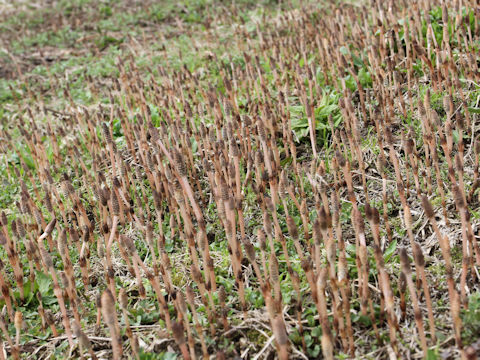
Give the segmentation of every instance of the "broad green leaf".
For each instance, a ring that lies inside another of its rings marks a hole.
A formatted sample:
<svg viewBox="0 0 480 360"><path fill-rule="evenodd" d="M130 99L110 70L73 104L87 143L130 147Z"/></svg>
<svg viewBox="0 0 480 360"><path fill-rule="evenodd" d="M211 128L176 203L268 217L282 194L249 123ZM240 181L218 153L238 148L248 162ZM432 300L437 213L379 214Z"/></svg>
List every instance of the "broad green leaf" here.
<svg viewBox="0 0 480 360"><path fill-rule="evenodd" d="M38 289L42 295L46 295L49 291L53 289L52 283L53 281L50 275L44 273L40 271L37 271L35 276L36 282L38 285Z"/></svg>
<svg viewBox="0 0 480 360"><path fill-rule="evenodd" d="M385 262L388 262L394 253L395 253L397 245L397 240L393 240L386 250L384 254Z"/></svg>

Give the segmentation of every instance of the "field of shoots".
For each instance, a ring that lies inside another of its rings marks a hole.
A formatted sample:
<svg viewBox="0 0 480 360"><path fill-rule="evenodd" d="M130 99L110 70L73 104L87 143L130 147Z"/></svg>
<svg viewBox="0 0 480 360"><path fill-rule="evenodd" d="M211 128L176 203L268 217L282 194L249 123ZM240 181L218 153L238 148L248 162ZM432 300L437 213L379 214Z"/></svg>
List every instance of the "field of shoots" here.
<svg viewBox="0 0 480 360"><path fill-rule="evenodd" d="M476 360L480 355L480 5L477 0L352 0L348 1L270 0L257 1L183 0L101 0L0 0L0 360L9 359L189 359L381 359Z"/></svg>

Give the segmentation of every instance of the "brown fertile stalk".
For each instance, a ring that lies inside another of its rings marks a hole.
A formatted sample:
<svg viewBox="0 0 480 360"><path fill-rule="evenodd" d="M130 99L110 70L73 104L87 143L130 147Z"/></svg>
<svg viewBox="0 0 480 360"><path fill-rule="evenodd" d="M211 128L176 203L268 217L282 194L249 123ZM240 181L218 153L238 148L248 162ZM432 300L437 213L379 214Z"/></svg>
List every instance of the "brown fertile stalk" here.
<svg viewBox="0 0 480 360"><path fill-rule="evenodd" d="M328 268L322 267L319 271L317 283L318 292L319 310L320 322L322 329L322 335L321 340L323 357L328 360L334 360L333 353L334 349L332 335L329 323L327 312L327 304L326 300L325 291L327 283L328 275Z"/></svg>
<svg viewBox="0 0 480 360"><path fill-rule="evenodd" d="M452 189L457 209L460 215L462 226L462 249L463 253L462 262L462 271L460 281L460 285L461 303L465 305L468 302L466 292L466 281L470 265L474 266L472 261L471 263L473 247L472 243L477 241L471 241L473 234L469 219L470 215L466 204L465 193L463 190L463 181L460 182L462 188L457 185L452 185Z"/></svg>
<svg viewBox="0 0 480 360"><path fill-rule="evenodd" d="M124 235L120 235L120 244L122 251L122 255L130 268L130 263L129 258L132 257L133 271L133 275L135 276L140 298L146 298L145 289L142 282L142 278L136 256L132 256L136 251L133 240L128 237Z"/></svg>
<svg viewBox="0 0 480 360"><path fill-rule="evenodd" d="M36 258L38 258L38 250L35 246L34 244L34 240L33 236L29 233L29 237L24 237L24 243L28 261L29 265L30 275L29 273L29 278L32 284L35 280L35 273L34 266L37 266L37 270L40 270L40 266L36 263ZM26 231L21 222L20 221L21 227L20 231L24 233L26 236ZM0 236L1 238L1 234L0 232Z"/></svg>
<svg viewBox="0 0 480 360"><path fill-rule="evenodd" d="M42 260L46 268L52 277L53 282L54 286L54 293L57 298L62 315L62 320L65 330L70 346L74 346L70 323L67 312L63 296L53 264L53 260L50 254L46 250L44 246L42 241L45 237L50 236L54 226L56 219L48 224L46 228L44 233L38 238L38 244Z"/></svg>
<svg viewBox="0 0 480 360"><path fill-rule="evenodd" d="M401 317L400 321L402 322L405 321L406 317L406 291L407 283L406 276L404 272L401 272L399 276L398 283L398 287L400 295L400 301Z"/></svg>
<svg viewBox="0 0 480 360"><path fill-rule="evenodd" d="M432 157L436 177L437 185L438 190L439 190L442 202L443 213L447 226L449 222L447 215L446 206L446 200L445 196L444 183L441 176L437 146L436 135L435 137L429 129L429 133L425 134L424 137L428 144L430 153ZM439 120L438 115L433 109L430 109L430 117L427 117L427 122L431 123L430 122L430 118L432 123L438 124Z"/></svg>
<svg viewBox="0 0 480 360"><path fill-rule="evenodd" d="M430 148L429 141L426 139L431 139L433 135L432 134L431 128L427 117L426 108L429 109L430 107L430 94L428 90L426 94L424 100L425 104L420 100L418 104L419 109L419 113L421 120L422 133L423 137L423 147L425 155L424 156L424 170L426 173L426 189L429 196L432 192L432 184L431 163Z"/></svg>
<svg viewBox="0 0 480 360"><path fill-rule="evenodd" d="M14 324L16 331L15 343L15 347L17 352L20 353L20 337L23 321L23 316L21 312L17 311L15 313L15 317Z"/></svg>
<svg viewBox="0 0 480 360"><path fill-rule="evenodd" d="M284 254L288 272L291 273L293 269L289 254L285 237L283 235L281 227L279 221L275 204L273 202L269 197L265 197L265 202L266 206L271 213L274 221L275 239L281 243L282 249ZM299 256L303 255L303 251L297 241L297 245L300 251ZM271 250L273 254L274 252L273 243L273 239L271 239ZM298 229L297 231L297 238L298 236Z"/></svg>
<svg viewBox="0 0 480 360"><path fill-rule="evenodd" d="M398 354L397 333L398 325L397 318L395 312L395 303L393 291L392 292L389 276L385 269L383 255L379 246L374 245L374 254L376 263L377 263L379 275L379 282L381 286L381 290L385 301L385 309L387 313L387 320L389 328L389 334L392 347L395 353Z"/></svg>
<svg viewBox="0 0 480 360"><path fill-rule="evenodd" d="M207 291L201 271L192 264L191 271L193 280L195 281L199 289L202 300L206 308L207 316L210 328L210 333L212 337L215 336L215 331L214 324L215 320L214 309L213 297L210 296L210 304L206 295ZM208 295L210 295L210 291L209 293Z"/></svg>
<svg viewBox="0 0 480 360"><path fill-rule="evenodd" d="M9 246L7 250L7 255L14 271L16 283L19 290L20 299L23 303L24 299L24 275L19 255L17 251L18 246L15 241L15 237L13 237L13 242ZM12 230L16 235L17 238L25 239L26 233L21 220L17 218L17 221L12 221Z"/></svg>
<svg viewBox="0 0 480 360"><path fill-rule="evenodd" d="M297 226L294 219L289 215L287 215L286 220L287 228L290 235L294 242L295 247L298 255L299 255L300 260L303 260L304 256L304 252L300 243L299 234Z"/></svg>
<svg viewBox="0 0 480 360"><path fill-rule="evenodd" d="M39 303L39 305L37 308L37 309L42 321L42 331L45 331L47 323L45 314L45 310L43 307L42 301L42 297L40 292L37 292L36 296Z"/></svg>
<svg viewBox="0 0 480 360"><path fill-rule="evenodd" d="M175 341L180 348L182 355L185 360L191 360L190 355L188 349L188 347L185 341L184 330L182 323L174 321L172 325L172 330Z"/></svg>
<svg viewBox="0 0 480 360"><path fill-rule="evenodd" d="M252 244L246 239L243 241L246 253L249 260L253 267L266 302L266 306L269 314L273 332L276 340L279 357L281 359L289 359L288 339L282 314L277 311L278 306L272 303L272 299L269 293L269 287L265 285L260 268L256 261L255 250ZM281 298L277 295L275 300L279 305L281 302Z"/></svg>
<svg viewBox="0 0 480 360"><path fill-rule="evenodd" d="M202 345L203 358L208 359L209 357L208 351L203 330L197 314L195 303L195 295L193 289L189 286L187 286L186 291L186 298L191 310L194 322L199 338L200 336L201 347Z"/></svg>
<svg viewBox="0 0 480 360"><path fill-rule="evenodd" d="M119 219L119 214L120 210L119 208L118 199L113 191L111 193L111 205L112 209L113 217L108 239L105 245L106 253L105 251L106 259L106 268L105 268L107 280L107 284L110 290L110 294L115 297L116 296L114 278L114 272L111 257L111 251L114 239L115 239L117 227Z"/></svg>
<svg viewBox="0 0 480 360"><path fill-rule="evenodd" d="M295 305L294 304L297 317L297 323L299 334L301 338L302 342L302 347L305 352L307 347L304 335L304 330L302 320L302 300L303 300L300 287L301 281L300 283L300 278L297 272L293 271L291 275L292 280L295 291L297 295L297 297Z"/></svg>
<svg viewBox="0 0 480 360"><path fill-rule="evenodd" d="M342 340L342 346L346 349L348 348L343 317L341 310L341 300L338 288L336 270L335 266L336 262L336 245L333 237L331 213L325 211L325 206L328 210L328 202L320 209L319 216L319 225L325 244L327 263L329 272L330 286L331 286L333 295L332 300L332 306L334 309L334 328L339 333Z"/></svg>
<svg viewBox="0 0 480 360"><path fill-rule="evenodd" d="M459 294L458 294L453 276L453 268L451 258L450 245L447 237L441 234L435 219L435 212L430 202L426 196L422 196L422 206L433 228L439 242L441 250L445 263L445 269L447 280L450 302L450 308L453 321L453 326L455 333L455 337L457 345L461 350L462 348L461 332L462 324L460 317L459 318L460 308L456 306L458 305Z"/></svg>
<svg viewBox="0 0 480 360"><path fill-rule="evenodd" d="M413 136L413 134L408 134L409 138L405 140L405 152L409 160L413 175L415 184L415 189L417 194L421 194L420 183L418 175L418 164L416 158L416 152L415 143L411 136Z"/></svg>
<svg viewBox="0 0 480 360"><path fill-rule="evenodd" d="M218 290L218 297L220 304L220 311L222 319L223 325L223 329L226 333L230 328L230 326L227 319L228 309L226 306L226 299L227 297L225 289L222 285Z"/></svg>
<svg viewBox="0 0 480 360"><path fill-rule="evenodd" d="M473 148L474 152L474 175L472 188L470 192L468 202L470 202L473 196L475 191L480 185L480 183L478 183L480 167L480 137L476 137Z"/></svg>
<svg viewBox="0 0 480 360"><path fill-rule="evenodd" d="M12 301L12 298L10 294L11 289L10 288L9 282L5 280L5 278L3 274L4 264L0 258L0 289L2 296L2 297L5 301L8 316L12 322L14 319L14 313Z"/></svg>
<svg viewBox="0 0 480 360"><path fill-rule="evenodd" d="M402 268L402 272L405 274L406 278L407 285L409 289L410 295L412 302L414 311L414 315L415 321L420 338L422 348L423 352L423 356L426 357L428 349L427 345L426 336L425 336L421 310L420 309L415 286L412 280L411 273L410 261L406 252L405 248L400 248L400 259Z"/></svg>
<svg viewBox="0 0 480 360"><path fill-rule="evenodd" d="M259 282L260 288L261 286L262 288L264 281L261 270L256 261L256 256L255 249L253 245L248 239L244 238L243 241L245 252L246 254L248 259L252 265L253 268Z"/></svg>
<svg viewBox="0 0 480 360"><path fill-rule="evenodd" d="M21 300L23 301L24 297L23 278L23 273L18 253L15 249L16 248L15 243L9 236L7 227L8 223L6 216L2 211L1 219L3 235L1 232L0 235L0 242L5 248L7 255L9 261L14 273L15 279L17 283ZM13 233L17 232L16 224L15 220L11 224ZM11 318L13 315L13 311L9 315ZM3 278L1 281L4 283Z"/></svg>
<svg viewBox="0 0 480 360"><path fill-rule="evenodd" d="M359 240L358 243L359 246L358 251L359 254L358 257L360 264L361 280L360 284L361 302L362 313L365 315L367 314L367 306L369 297L368 278L369 271L365 232L364 223L363 219L359 210L353 210L353 214L354 224L357 236Z"/></svg>
<svg viewBox="0 0 480 360"><path fill-rule="evenodd" d="M64 290L65 288L65 293L64 297L69 301L69 307L71 308L76 322L80 322L79 306L76 299L76 294L74 294L75 290L73 286L71 286L70 281L64 271L60 271L60 277Z"/></svg>
<svg viewBox="0 0 480 360"><path fill-rule="evenodd" d="M123 352L120 335L119 330L118 332L119 326L117 316L115 308L115 301L113 296L109 289L107 289L102 293L101 300L101 310L103 318L109 329L112 342L113 355L113 359L117 360L121 359Z"/></svg>
<svg viewBox="0 0 480 360"><path fill-rule="evenodd" d="M305 98L305 107L307 116L310 135L311 145L314 159L317 159L316 138L316 125L315 118L313 114L314 113L312 109L313 108L313 104L311 105Z"/></svg>
<svg viewBox="0 0 480 360"><path fill-rule="evenodd" d="M403 210L403 215L408 236L410 241L410 245L413 246L414 238L412 228L412 224L411 213L410 208L407 202L407 198L405 192L404 185L400 168L399 160L396 152L393 145L394 141L394 138L390 128L385 128L385 136L387 144L389 149L389 153L390 159L394 166L395 173L398 191Z"/></svg>
<svg viewBox="0 0 480 360"><path fill-rule="evenodd" d="M414 242L413 255L417 270L417 273L419 273L422 283L425 300L427 307L429 322L430 332L433 345L436 343L435 325L433 313L432 302L428 285L425 269L425 261L424 256L422 250L420 246L417 242Z"/></svg>
<svg viewBox="0 0 480 360"><path fill-rule="evenodd" d="M235 278L239 293L240 300L245 317L246 315L246 309L247 311L245 296L244 283L242 279L241 260L241 252L238 246L239 246L236 239L235 223L235 215L232 208L233 202L228 187L224 181L221 188L222 198L225 205L226 213L227 211L226 232L228 241L230 248L230 253L232 261L232 266L234 273Z"/></svg>
<svg viewBox="0 0 480 360"><path fill-rule="evenodd" d="M126 334L130 341L132 350L134 356L137 360L139 359L139 355L134 346L133 345L135 341L134 338L130 325L127 308L128 306L128 297L126 291L122 288L119 292L118 298L119 300L119 304L122 311L123 318L125 323L126 330Z"/></svg>
<svg viewBox="0 0 480 360"><path fill-rule="evenodd" d="M68 280L68 287L67 289L69 293L70 301L74 303L74 304L78 303L78 298L76 288L74 285L75 283L75 278L73 266L70 257L68 249L67 238L66 230L63 230L57 243L59 252L61 256L64 266L66 276ZM77 322L80 322L80 316L76 307L77 306L73 306L72 309Z"/></svg>
<svg viewBox="0 0 480 360"><path fill-rule="evenodd" d="M11 354L15 360L20 360L20 354L18 350L10 336L7 327L7 325L3 316L3 315L0 314L0 327L2 331L3 335L6 339L9 345L11 350ZM0 351L4 352L3 351L3 349L0 349Z"/></svg>
<svg viewBox="0 0 480 360"><path fill-rule="evenodd" d="M189 253L192 259L193 265L198 271L201 267L197 251L195 245L194 230L192 222L188 213L187 212L185 207L186 203L180 189L177 181L175 192L175 197L177 202L180 207L181 213L185 223L185 230L186 234ZM206 300L205 304L211 316L214 308L213 301L212 289L210 285L210 279L211 278L207 277L206 287L207 289L210 301L210 306ZM197 277L198 279L198 285L201 289L204 285L203 277L201 274ZM200 241L205 240L206 242L206 236L201 232L204 230L200 230L200 232L198 233ZM209 256L207 253L203 252L205 265L208 267L207 255ZM208 241L206 245L198 247L205 249L208 248ZM213 326L211 330L213 337L214 331ZM211 273L208 271L207 275ZM204 293L202 290L202 294Z"/></svg>
<svg viewBox="0 0 480 360"><path fill-rule="evenodd" d="M380 218L378 210L367 203L365 206L365 210L366 216L369 222L372 229L372 233L374 240L374 250L378 248L380 250L380 254L374 253L374 257L379 275L378 281L380 286L381 291L380 308L380 321L383 322L383 312L385 305L385 299L387 296L386 292L391 291L388 276L384 270L384 266L383 257L381 253L380 246L380 235L379 224ZM392 344L395 352L396 340L395 328L392 332L392 323L390 313L389 314L388 322L389 324L390 336ZM383 285L383 281L387 282L387 284ZM385 276L388 278L385 280Z"/></svg>
<svg viewBox="0 0 480 360"><path fill-rule="evenodd" d="M171 330L171 322L167 304L161 290L160 284L158 280L150 270L146 266L139 256L132 239L128 236L122 235L122 242L129 251L132 256L144 271L155 292L160 305L161 311L165 319L167 329Z"/></svg>
<svg viewBox="0 0 480 360"><path fill-rule="evenodd" d="M356 257L356 262L359 269L358 276L361 299L361 308L362 314L367 315L368 293L368 268L366 244L363 221L360 213L358 209L356 198L354 193L352 176L350 169L350 163L345 158L341 152L337 150L336 157L337 161L341 168L348 188L348 197L352 204L352 208L351 217L355 230L356 245L358 250Z"/></svg>
<svg viewBox="0 0 480 360"><path fill-rule="evenodd" d="M195 349L195 341L193 337L192 331L188 317L188 309L187 304L181 292L173 292L172 296L175 301L175 305L177 312L179 322L181 319L185 327L186 326L188 342L190 351L190 355L192 360L196 360ZM202 342L202 347L203 355L208 357L208 353L204 352L203 344ZM203 337L203 332L202 335Z"/></svg>
<svg viewBox="0 0 480 360"><path fill-rule="evenodd" d="M81 327L78 322L74 322L72 326L74 334L78 340L78 341L83 352L88 351L92 359L92 360L96 360L97 358L90 341L86 334L82 331Z"/></svg>
<svg viewBox="0 0 480 360"><path fill-rule="evenodd" d="M113 144L113 140L112 135L109 128L106 123L102 123L102 129L106 140L109 153L110 157L110 161L112 169L111 170L111 174L112 178L116 177L116 163L114 155ZM111 109L111 113L110 117L112 121L113 119L113 106Z"/></svg>
<svg viewBox="0 0 480 360"><path fill-rule="evenodd" d="M53 315L51 311L47 309L45 312L45 317L46 321L50 328L52 332L52 334L56 337L58 337L58 333L55 323Z"/></svg>
<svg viewBox="0 0 480 360"><path fill-rule="evenodd" d="M145 234L146 242L152 255L152 260L154 272L155 275L158 276L159 272L158 268L159 264L155 249L156 245L153 236L154 238L153 231L153 227L151 223L147 223L145 230ZM164 281L167 283L168 285L168 281ZM169 288L169 292L171 291Z"/></svg>
<svg viewBox="0 0 480 360"><path fill-rule="evenodd" d="M278 346L278 355L280 360L289 360L288 340L288 336L285 327L284 319L283 318L283 314L277 314L271 323L273 332Z"/></svg>
<svg viewBox="0 0 480 360"><path fill-rule="evenodd" d="M96 313L96 327L97 331L100 327L101 323L101 295L102 294L98 293L95 300L97 312Z"/></svg>
<svg viewBox="0 0 480 360"><path fill-rule="evenodd" d="M331 194L332 202L332 224L335 229L335 235L338 240L339 255L337 275L338 277L338 285L342 298L342 304L343 310L346 320L346 332L348 339L348 351L351 356L354 356L355 348L353 334L352 321L350 311L350 302L349 300L350 296L348 272L348 268L346 256L345 241L344 241L339 217L340 213L339 203L337 189ZM335 161L334 164L336 173L338 169Z"/></svg>
<svg viewBox="0 0 480 360"><path fill-rule="evenodd" d="M386 162L385 155L382 149L378 158L377 169L380 173L382 177L382 196L383 214L383 218L388 239L390 243L393 241L393 233L389 223L388 214L388 206L387 183L387 177L385 171L386 166Z"/></svg>
<svg viewBox="0 0 480 360"><path fill-rule="evenodd" d="M191 204L198 222L201 227L205 226L205 222L200 208L195 200L193 191L188 181L187 176L186 167L181 156L179 152L175 152L175 160L171 157L169 153L164 146L162 142L159 141L159 145L162 150L167 158L169 159L170 163L175 164L179 177L179 181Z"/></svg>
<svg viewBox="0 0 480 360"><path fill-rule="evenodd" d="M269 267L270 281L271 286L273 289L273 302L271 306L267 306L267 310L269 307L271 311L271 318L279 308L274 307L281 303L282 297L280 283L279 278L280 274L279 273L279 265L278 260L275 254L271 253L269 262L270 268Z"/></svg>
<svg viewBox="0 0 480 360"><path fill-rule="evenodd" d="M242 207L241 203L243 198L241 190L240 165L240 157L239 150L233 135L229 135L231 136L230 147L230 154L233 158L235 169L235 182L236 186L235 190L236 196L235 194L235 199L241 233L241 237L244 238L245 236L245 226Z"/></svg>
<svg viewBox="0 0 480 360"><path fill-rule="evenodd" d="M207 281L206 280L207 285L207 289L209 292L210 298L213 299L213 293L216 292L217 288L215 272L213 260L210 254L209 245L209 241L205 229L200 229L197 233L197 242L200 246L199 247L202 254L204 267L205 269Z"/></svg>

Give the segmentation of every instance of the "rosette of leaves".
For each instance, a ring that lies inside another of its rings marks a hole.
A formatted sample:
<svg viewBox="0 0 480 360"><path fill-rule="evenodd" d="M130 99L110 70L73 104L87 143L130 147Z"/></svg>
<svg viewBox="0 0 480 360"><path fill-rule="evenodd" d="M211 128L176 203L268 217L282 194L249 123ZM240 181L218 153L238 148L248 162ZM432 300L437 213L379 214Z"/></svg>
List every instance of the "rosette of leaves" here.
<svg viewBox="0 0 480 360"><path fill-rule="evenodd" d="M328 139L331 132L331 128L328 119L331 114L335 128L341 123L342 118L338 104L340 94L333 91L323 91L320 101L316 105L314 110L316 134L317 136L317 143L324 144ZM290 105L291 122L291 126L297 142L301 142L305 138L309 136L308 120L304 105Z"/></svg>

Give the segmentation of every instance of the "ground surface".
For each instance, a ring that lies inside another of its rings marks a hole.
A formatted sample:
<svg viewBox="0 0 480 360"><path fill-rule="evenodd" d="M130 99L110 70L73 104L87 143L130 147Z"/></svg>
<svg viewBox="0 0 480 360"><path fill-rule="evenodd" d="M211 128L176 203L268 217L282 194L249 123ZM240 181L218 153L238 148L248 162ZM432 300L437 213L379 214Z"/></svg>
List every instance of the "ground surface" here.
<svg viewBox="0 0 480 360"><path fill-rule="evenodd" d="M472 1L383 3L351 2L199 1L106 1L68 0L0 2L0 206L2 211L0 236L1 336L4 357L51 359L136 357L141 359L204 358L262 358L473 359L480 349L479 238L479 164L478 118L480 111L480 8Z"/></svg>

